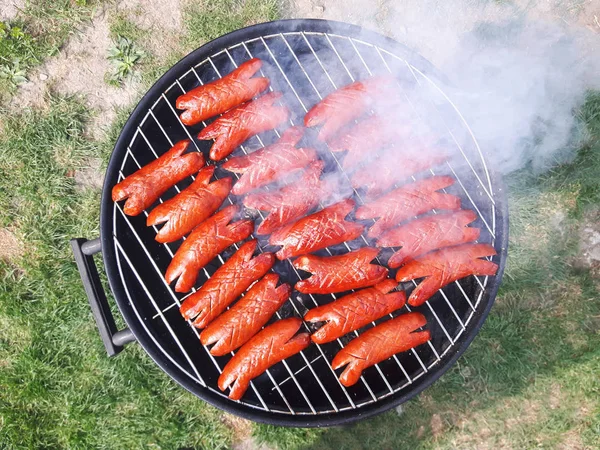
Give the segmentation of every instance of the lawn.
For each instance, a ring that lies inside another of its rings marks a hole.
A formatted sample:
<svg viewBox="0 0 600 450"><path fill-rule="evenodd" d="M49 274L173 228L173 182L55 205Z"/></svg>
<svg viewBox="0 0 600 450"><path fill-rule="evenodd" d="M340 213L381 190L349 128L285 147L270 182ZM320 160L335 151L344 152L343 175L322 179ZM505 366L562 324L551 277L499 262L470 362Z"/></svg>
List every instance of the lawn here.
<svg viewBox="0 0 600 450"><path fill-rule="evenodd" d="M106 163L120 127L134 104L119 109L109 130L99 137L88 131L96 117L81 95L49 94L44 107L18 110L8 104L19 92L20 77L28 77L92 19L98 8L106 7L115 62L104 81L116 89L132 76L138 79L140 93L183 54L210 39L246 24L277 18L277 2L269 0L194 2L182 10L185 26L169 54L156 54L149 43L149 34L110 2L37 0L29 3L19 17L1 26L0 65L6 74L0 83L0 229L9 230L23 245L9 259L0 259L0 448L228 448L242 441L286 449L461 448L600 448L600 275L578 263L580 229L600 219L600 94L592 93L579 111L574 112L589 136L573 162L535 177L527 168L507 177L511 225L509 258L504 282L487 322L465 355L439 382L400 409L351 426L327 429L286 429L237 421L193 397L163 373L138 345L130 345L117 358L107 358L94 325L68 242L71 237L98 237L99 189L79 184L77 177L95 157Z"/></svg>

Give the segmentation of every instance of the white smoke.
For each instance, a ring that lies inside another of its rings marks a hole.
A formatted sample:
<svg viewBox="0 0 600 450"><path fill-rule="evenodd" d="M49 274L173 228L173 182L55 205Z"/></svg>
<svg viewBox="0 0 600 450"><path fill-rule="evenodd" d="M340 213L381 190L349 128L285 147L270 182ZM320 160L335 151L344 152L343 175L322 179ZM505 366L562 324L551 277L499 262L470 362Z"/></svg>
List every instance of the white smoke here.
<svg viewBox="0 0 600 450"><path fill-rule="evenodd" d="M357 1L335 1L324 12L324 18L349 21L387 34L416 51L429 60L450 79L450 86L441 86L464 116L493 167L506 173L530 164L538 172L571 159L583 136L576 126L575 115L588 90L600 88L600 28L595 32L578 25L575 13L586 14L567 2L530 2L523 4L479 0Z"/></svg>

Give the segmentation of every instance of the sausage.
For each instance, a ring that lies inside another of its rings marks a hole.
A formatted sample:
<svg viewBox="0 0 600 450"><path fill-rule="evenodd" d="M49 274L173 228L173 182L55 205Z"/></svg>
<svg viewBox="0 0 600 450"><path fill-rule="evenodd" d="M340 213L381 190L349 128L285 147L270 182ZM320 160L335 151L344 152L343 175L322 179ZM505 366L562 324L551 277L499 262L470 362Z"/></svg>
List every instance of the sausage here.
<svg viewBox="0 0 600 450"><path fill-rule="evenodd" d="M274 103L280 99L283 94L276 92L271 92L257 99L233 108L204 128L198 135L198 140L215 140L210 150L210 159L219 160L223 159L233 152L236 148L249 138L257 134L274 128L286 121L289 115L289 109L284 106L275 106Z"/></svg>
<svg viewBox="0 0 600 450"><path fill-rule="evenodd" d="M210 179L215 171L215 166L208 166L198 172L196 179L190 186L172 198L154 208L147 217L147 226L151 226L164 223L163 227L159 230L155 239L161 243L173 242L181 238L192 230L197 225L212 215L221 205L231 190L232 182L231 178L224 178L211 183Z"/></svg>
<svg viewBox="0 0 600 450"><path fill-rule="evenodd" d="M234 186L232 192L236 195L243 195L254 189L268 184L294 171L302 169L317 158L316 150L308 148L298 148L294 147L302 139L303 131L302 127L291 127L285 131L277 142L247 155L232 158L223 164L223 168L229 171L242 174Z"/></svg>
<svg viewBox="0 0 600 450"><path fill-rule="evenodd" d="M269 241L271 245L282 245L281 249L275 254L279 260L308 253L333 245L339 244L348 240L352 240L360 236L365 228L361 225L344 219L353 209L355 202L349 199L330 206L318 212L314 213L299 220L295 223L284 227L272 234Z"/></svg>
<svg viewBox="0 0 600 450"><path fill-rule="evenodd" d="M474 241L480 237L480 229L466 226L476 220L477 216L472 210L462 210L456 212L437 214L416 219L402 226L387 231L377 242L377 247L403 247L391 256L388 261L389 268L397 268L405 262L433 250Z"/></svg>
<svg viewBox="0 0 600 450"><path fill-rule="evenodd" d="M123 208L125 214L132 216L138 215L158 200L161 195L174 185L185 178L197 172L205 163L203 155L198 152L193 152L183 155L191 141L183 140L177 143L168 151L155 160L135 172L113 187L112 192L112 200L116 202L127 199Z"/></svg>
<svg viewBox="0 0 600 450"><path fill-rule="evenodd" d="M272 253L263 253L253 258L257 243L255 239L242 245L237 252L233 255L204 283L200 289L185 299L180 308L180 312L186 320L197 318L193 325L201 329L206 326L220 314L253 283L265 274L273 265L275 258Z"/></svg>
<svg viewBox="0 0 600 450"><path fill-rule="evenodd" d="M345 291L374 285L382 281L387 277L388 271L385 267L370 263L379 253L379 249L364 247L342 255L323 257L312 255L302 256L292 263L298 269L312 273L311 277L296 283L295 288L302 293L325 294Z"/></svg>
<svg viewBox="0 0 600 450"><path fill-rule="evenodd" d="M310 343L310 337L308 333L296 334L302 324L301 320L297 318L280 320L267 327L252 338L245 344L241 348L226 365L218 380L219 389L224 391L231 386L229 397L234 400L239 400L248 388L250 381L266 371L269 367L305 349Z"/></svg>
<svg viewBox="0 0 600 450"><path fill-rule="evenodd" d="M340 152L347 151L342 164L345 169L349 169L370 158L379 151L397 142L411 133L408 125L404 124L392 124L385 120L380 115L373 115L347 127L336 136L328 141L328 146L332 152ZM393 170L403 166L405 162L396 160L393 165Z"/></svg>
<svg viewBox="0 0 600 450"><path fill-rule="evenodd" d="M401 222L410 218L427 212L433 209L446 210L456 210L460 208L460 198L450 194L436 192L437 190L448 187L454 183L454 178L446 176L434 176L398 188L379 198L358 208L355 215L359 219L371 219L378 218L375 224L370 227L368 237L379 237L383 231L397 225Z"/></svg>
<svg viewBox="0 0 600 450"><path fill-rule="evenodd" d="M304 123L306 127L311 127L322 125L317 138L322 141L327 141L331 138L345 125L367 112L377 100L399 96L396 87L396 80L390 76L378 76L361 81L357 81L334 91L310 109L304 117Z"/></svg>
<svg viewBox="0 0 600 450"><path fill-rule="evenodd" d="M264 77L250 78L262 67L262 61L257 57L245 62L232 72L219 79L197 87L177 98L176 103L176 109L186 109L180 116L182 122L186 125L191 126L217 115L253 98L269 86L269 79Z"/></svg>
<svg viewBox="0 0 600 450"><path fill-rule="evenodd" d="M197 226L178 249L166 271L165 278L168 284L179 278L174 289L178 292L188 292L196 282L198 271L229 246L249 236L253 230L253 220L244 220L233 223L229 222L238 211L238 207L232 205L220 211Z"/></svg>
<svg viewBox="0 0 600 450"><path fill-rule="evenodd" d="M275 192L263 192L251 194L245 197L244 203L246 207L270 212L258 227L256 233L260 235L269 234L303 216L318 205L325 192L325 183L319 179L325 164L321 161L315 161L309 165L300 178Z"/></svg>
<svg viewBox="0 0 600 450"><path fill-rule="evenodd" d="M470 275L490 276L496 274L498 265L490 261L478 259L483 257L497 255L494 247L488 244L465 244L447 248L424 255L409 262L399 269L396 275L396 281L403 282L426 277L412 292L409 297L408 302L411 306L420 306L440 289L452 282Z"/></svg>
<svg viewBox="0 0 600 450"><path fill-rule="evenodd" d="M389 358L395 354L409 350L430 340L430 334L428 330L414 332L419 328L426 325L426 319L421 313L413 312L389 320L366 331L354 339L337 353L332 362L332 368L335 370L343 366L348 365L338 379L344 386L349 387L357 383L361 376L363 370Z"/></svg>
<svg viewBox="0 0 600 450"><path fill-rule="evenodd" d="M398 183L406 180L414 175L432 168L444 162L447 158L446 152L440 149L434 149L428 145L401 144L400 148L388 149L377 159L356 170L351 176L351 184L356 189L363 189L368 198L373 198L388 190Z"/></svg>
<svg viewBox="0 0 600 450"><path fill-rule="evenodd" d="M245 343L261 329L290 296L291 288L287 283L276 287L279 278L277 274L270 273L266 275L251 288L246 295L233 306L218 317L202 331L200 338L203 345L216 344L211 348L210 353L215 356L222 356L236 349Z"/></svg>
<svg viewBox="0 0 600 450"><path fill-rule="evenodd" d="M311 335L311 340L317 344L324 344L335 340L343 336L383 317L404 306L406 301L406 294L402 291L388 293L398 285L393 279L388 279L376 285L347 295L328 304L311 309L303 318L308 322L327 322Z"/></svg>

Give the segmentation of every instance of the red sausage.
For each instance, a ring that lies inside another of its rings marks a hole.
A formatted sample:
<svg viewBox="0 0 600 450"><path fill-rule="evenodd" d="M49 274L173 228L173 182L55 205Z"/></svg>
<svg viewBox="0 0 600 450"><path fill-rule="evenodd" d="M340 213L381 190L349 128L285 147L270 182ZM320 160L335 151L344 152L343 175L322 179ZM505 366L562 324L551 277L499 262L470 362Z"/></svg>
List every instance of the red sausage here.
<svg viewBox="0 0 600 450"><path fill-rule="evenodd" d="M412 312L387 321L368 330L353 340L345 347L339 351L332 361L332 366L334 370L347 365L339 378L343 385L349 387L358 382L363 370L389 358L395 354L409 350L430 340L430 334L429 330L414 332L419 328L426 325L426 318L420 313Z"/></svg>
<svg viewBox="0 0 600 450"><path fill-rule="evenodd" d="M165 278L168 284L179 278L174 289L178 292L186 292L190 290L196 281L198 272L221 252L234 243L244 239L253 232L253 220L244 220L233 223L229 223L239 209L232 205L220 211L197 226L178 249L166 271Z"/></svg>
<svg viewBox="0 0 600 450"><path fill-rule="evenodd" d="M209 183L216 167L209 166L204 168L196 175L196 179L191 185L176 196L157 206L148 214L147 225L150 226L165 223L163 227L159 230L155 239L161 243L176 241L192 230L197 225L209 217L218 209L229 193L232 183L231 178L225 178Z"/></svg>
<svg viewBox="0 0 600 450"><path fill-rule="evenodd" d="M268 184L294 171L302 169L317 158L316 150L308 148L298 148L294 147L302 139L303 131L302 127L291 127L285 131L277 142L264 148L244 156L235 157L223 164L223 168L232 172L243 174L235 184L232 191L236 195L243 195L254 189Z"/></svg>
<svg viewBox="0 0 600 450"><path fill-rule="evenodd" d="M261 329L290 296L291 292L291 287L287 283L276 287L279 278L277 274L270 273L266 275L251 288L246 295L231 308L218 317L201 333L200 338L203 345L216 344L211 348L210 353L215 356L222 356L236 349L245 343Z"/></svg>
<svg viewBox="0 0 600 450"><path fill-rule="evenodd" d="M177 98L176 103L177 109L186 109L181 115L181 121L186 125L191 126L209 118L215 116L251 99L267 88L269 84L269 78L250 78L262 67L262 61L256 57L243 63L235 70L221 78L204 85L199 86Z"/></svg>
<svg viewBox="0 0 600 450"><path fill-rule="evenodd" d="M327 322L311 336L312 342L319 344L328 343L383 317L404 306L407 297L403 291L388 293L398 285L396 281L388 279L370 288L363 289L343 297L328 304L312 309L303 317L306 322Z"/></svg>
<svg viewBox="0 0 600 450"><path fill-rule="evenodd" d="M244 205L249 208L257 209L270 212L256 230L257 234L269 234L303 216L313 208L318 205L325 192L324 182L319 179L325 163L321 161L312 162L299 179L275 192L261 192L248 195L244 200Z"/></svg>
<svg viewBox="0 0 600 450"><path fill-rule="evenodd" d="M454 195L436 192L437 190L448 187L454 183L454 178L446 176L435 176L402 186L377 199L358 208L356 212L356 219L369 219L378 218L377 222L370 227L368 237L378 237L387 229L393 227L410 218L427 212L433 209L448 210L456 210L460 208L460 199Z"/></svg>
<svg viewBox="0 0 600 450"><path fill-rule="evenodd" d="M391 124L376 114L360 121L356 125L352 124L334 138L328 141L328 145L331 151L336 152L340 152L347 151L342 164L345 169L351 168L375 155L379 151L399 141L410 133L410 127L405 124ZM404 161L394 161L393 169L403 165Z"/></svg>
<svg viewBox="0 0 600 450"><path fill-rule="evenodd" d="M296 334L302 324L301 320L297 318L280 320L267 327L252 338L245 344L241 348L226 365L218 380L218 386L223 391L232 385L229 397L234 400L239 400L248 388L250 381L258 376L275 364L305 349L310 343L310 337L308 333Z"/></svg>
<svg viewBox="0 0 600 450"><path fill-rule="evenodd" d="M136 216L153 204L161 195L178 182L195 173L204 165L204 158L202 154L197 152L191 152L182 156L190 144L190 140L184 140L175 144L170 150L155 160L140 169L113 187L112 198L115 202L127 199L123 208L124 213L131 216Z"/></svg>
<svg viewBox="0 0 600 450"><path fill-rule="evenodd" d="M394 78L390 76L378 76L361 81L357 81L334 91L310 109L304 118L304 123L307 128L323 124L318 136L318 140L327 141L332 137L345 125L367 112L377 100L397 96L396 83Z"/></svg>
<svg viewBox="0 0 600 450"><path fill-rule="evenodd" d="M198 139L203 140L215 139L215 141L210 150L210 158L214 160L220 160L228 156L240 145L249 138L259 133L272 129L286 121L289 115L288 107L274 105L281 97L282 93L271 92L257 99L231 109L206 127L198 135Z"/></svg>
<svg viewBox="0 0 600 450"><path fill-rule="evenodd" d="M292 264L298 269L312 273L311 277L296 283L295 288L300 292L305 293L326 294L345 291L374 285L385 279L388 273L387 269L379 265L370 263L378 254L380 250L366 247L345 254L336 256L324 257L313 255L306 255L299 258Z"/></svg>
<svg viewBox="0 0 600 450"><path fill-rule="evenodd" d="M382 156L355 171L351 177L352 186L357 189L364 189L369 198L373 198L390 189L397 183L402 182L414 175L434 167L445 161L447 157L446 153L439 149L433 149L428 146L408 144L402 144L399 148L387 149Z"/></svg>
<svg viewBox="0 0 600 450"><path fill-rule="evenodd" d="M480 237L480 229L466 226L476 220L477 216L472 210L462 210L456 212L432 215L417 219L397 228L387 231L377 242L377 247L403 247L393 254L388 261L389 268L397 268L405 262L427 253L433 250L474 241Z"/></svg>
<svg viewBox="0 0 600 450"><path fill-rule="evenodd" d="M272 266L275 259L273 253L263 253L253 258L253 254L257 246L257 240L252 240L241 246L238 251L225 262L202 286L198 291L187 297L180 307L180 312L186 320L196 318L194 325L199 328L205 327L221 313L254 282L264 275Z"/></svg>
<svg viewBox="0 0 600 450"><path fill-rule="evenodd" d="M426 277L412 292L407 302L412 306L420 306L440 289L452 282L470 275L495 275L498 265L490 261L478 259L487 256L492 256L496 254L494 247L488 244L464 244L455 247L451 247L432 252L411 261L398 270L395 279L401 283L419 278Z"/></svg>
<svg viewBox="0 0 600 450"><path fill-rule="evenodd" d="M291 257L309 253L329 246L338 244L359 237L364 229L362 225L347 221L343 219L351 212L355 204L353 200L346 200L330 206L320 211L305 217L292 224L280 229L271 235L269 244L284 246L276 254L277 258L281 260Z"/></svg>

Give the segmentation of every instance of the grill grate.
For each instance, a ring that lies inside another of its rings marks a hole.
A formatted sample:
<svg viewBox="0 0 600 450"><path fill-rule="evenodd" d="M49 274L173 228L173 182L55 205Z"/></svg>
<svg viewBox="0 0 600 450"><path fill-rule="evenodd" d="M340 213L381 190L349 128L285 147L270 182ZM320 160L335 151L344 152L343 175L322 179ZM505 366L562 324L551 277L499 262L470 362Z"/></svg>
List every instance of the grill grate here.
<svg viewBox="0 0 600 450"><path fill-rule="evenodd" d="M259 57L266 63L260 72L271 79L271 88L285 93L283 102L294 111L289 124L300 123L305 112L314 104L336 88L367 76L391 72L402 77L403 95L415 118L445 137L456 148L458 156L439 170L452 175L458 181L449 191L462 197L464 206L478 212L476 225L482 228L481 241L496 243L497 208L493 193L498 193L498 187L494 186L481 151L466 121L432 78L392 51L357 38L340 34L308 31L290 31L256 37L219 50L191 67L161 93L137 124L120 164L118 181L159 156L181 138L192 139L196 150L206 152L211 143L193 139L206 123L191 127L183 126L173 105L177 97L194 87L220 77L251 57ZM244 407L282 415L319 415L359 409L401 392L453 355L476 313L480 313L489 301L481 302L491 277L470 277L447 287L418 310L426 315L433 337L427 345L393 357L364 372L359 384L347 389L339 381L330 364L334 355L350 339L346 337L325 345L315 345L275 366L251 383L251 389L238 403ZM144 216L130 217L125 215L120 205L113 204L112 231L118 271L129 304L144 330L167 360L195 384L226 400L226 395L216 387L216 380L230 357L215 358L199 343L199 332L190 323L185 326L178 307L186 297L174 292L164 280L163 274L180 243L160 244L154 241L156 227L146 228ZM304 295L294 292L293 297L276 313L277 319L292 315L301 316L310 308L330 301L337 296ZM253 138L236 152L248 153L275 140L282 130L274 130ZM288 260L277 264L273 269L292 285L301 276ZM364 235L358 240L328 249L327 254L338 254L370 243ZM199 283L209 278L225 260L222 254L202 271ZM160 199L161 203L187 187L189 180L181 182ZM335 153L328 153L326 162L345 175ZM259 249L269 251L268 243L259 236ZM232 175L217 167L216 177ZM364 201L355 190L354 197L359 205ZM228 257L236 249L237 245L223 254ZM227 201L232 204L239 202L231 195ZM389 316L402 314L404 309Z"/></svg>

